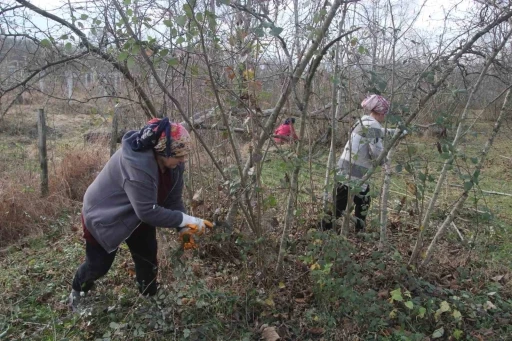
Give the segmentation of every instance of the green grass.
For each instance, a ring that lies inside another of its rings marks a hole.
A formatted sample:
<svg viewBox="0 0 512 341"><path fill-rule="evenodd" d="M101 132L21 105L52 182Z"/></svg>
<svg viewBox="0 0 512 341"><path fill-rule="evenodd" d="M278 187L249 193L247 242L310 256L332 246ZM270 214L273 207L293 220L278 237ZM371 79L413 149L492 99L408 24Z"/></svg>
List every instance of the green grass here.
<svg viewBox="0 0 512 341"><path fill-rule="evenodd" d="M65 304L74 272L85 254L79 232L66 234L56 230L47 236L31 240L23 247L13 249L1 259L0 288L3 293L0 299L0 330L10 340L187 340L258 340L261 336L259 325L281 326L278 331L289 340L315 340L319 333L328 340L343 340L350 335L357 335L364 340L370 340L377 333L380 340L395 340L383 337L388 333L407 336L406 340L422 340L442 325L448 334L462 329L467 340L477 340L469 336L473 330L476 336L480 330L493 330L493 335L486 340L499 340L511 329L499 322L511 317L512 301L508 301L499 283L485 281L478 270L467 270L457 276L460 289L445 288L413 276L395 260L375 251L370 244L357 246L357 253L368 253L369 257L357 260L353 258L356 247L343 238L329 233L312 233L295 242L307 244L288 256L307 264L319 264L308 275L302 268L294 270L291 261L281 278L268 277L266 285L256 279L266 267L255 268L253 248L237 243L245 257L244 263L236 265L229 260L216 258L211 248L215 244L225 249L229 247L228 236L217 235L204 241L204 250L190 258L181 258L172 234L160 232L160 272L161 290L155 299L147 300L138 295L133 277L128 270L133 266L127 247L121 247L110 272L98 282L85 303L86 310L81 314L70 313ZM446 313L437 324L434 317L443 300L462 314L465 323L459 323ZM391 291L401 287L401 296L411 301L414 308L410 310L401 302L378 298L377 291ZM489 300L497 307L492 315L481 309ZM496 292L491 298L486 294ZM422 318L422 306L426 309Z"/></svg>
<svg viewBox="0 0 512 341"><path fill-rule="evenodd" d="M443 325L447 337L458 330L464 331L462 340L475 340L488 329L493 331L485 340L504 340L509 335L512 305L511 280L493 281L491 277L509 273L512 265L512 197L474 193L479 199L477 205L469 199L456 223L467 237L478 233L474 244L462 245L451 229L444 239L442 251L454 259L474 254L465 267L436 266L420 276L404 266L417 234L417 217L402 215L402 230L390 229L392 245L390 255L375 251L375 235L368 234L365 240L357 240L351 235L348 240L331 234L305 233L317 213L308 205L311 201L315 209L319 209L325 171L326 153L312 160L311 170L306 162L300 176L300 189L297 231L303 232L304 236L291 241L285 270L280 277L273 275L280 228L270 232L263 240L253 241L250 236L217 234L204 240L203 249L189 258L180 258L174 234L160 231L160 274L162 289L156 300L144 300L138 294L131 270L133 266L128 249L122 247L110 272L97 283L97 288L88 299L86 314L72 314L66 306L74 272L85 256L80 231L71 232L70 226L79 227L75 213L63 213L43 236L31 239L0 253L0 335L10 340L113 340L256 340L261 338L260 326L264 323L277 327L286 340L343 340L356 334L363 340L424 340ZM285 176L293 171L293 162L270 152L263 167L262 181L264 200L274 195L274 200L265 202L281 214L285 203L288 185ZM478 182L482 190L512 193L509 161L501 156L509 156L507 134L501 133ZM410 136L399 147L392 164L414 162L415 170L422 170L429 159L429 172L435 179L443 160L430 139ZM462 190L447 185L443 190L433 223L438 223ZM412 175L403 170L392 179L390 207L407 192L406 181L413 181ZM463 143L467 155L467 162L458 161L459 170L472 166L470 158L475 156L486 139L483 133ZM410 310L403 302L380 298L379 291L394 292L399 287L404 300L414 302ZM375 193L370 220L378 216L378 191L383 177L379 172L372 181ZM437 320L435 315L444 300L452 310ZM21 149L5 149L10 160L21 158ZM488 209L494 214L487 220L471 208ZM452 171L446 183L463 184L457 174ZM55 144L56 155L66 151L66 141ZM257 262L258 247L264 247L264 264ZM238 258L221 253L231 248L241 254ZM429 182L425 194L431 196L435 182ZM462 312L462 321L453 318L453 309ZM453 276L452 283L442 280L447 273ZM487 300L497 308L486 311ZM408 196L408 208L412 207L413 196ZM407 145L416 146L409 156ZM375 232L378 225L374 223L369 232ZM312 181L315 200L310 195ZM456 255L448 254L450 249L456 249ZM424 318L420 308L426 308Z"/></svg>
<svg viewBox="0 0 512 341"><path fill-rule="evenodd" d="M84 258L84 247L80 232L72 233L56 230L43 237L32 239L20 247L13 247L2 255L0 279L0 333L5 332L8 340L55 340L116 339L165 340L202 339L201 335L210 339L215 334L226 335L219 340L230 340L229 335L241 340L255 333L245 322L246 304L252 305L246 313L252 314L259 307L254 303L256 290L234 290L221 282L213 289L208 281L213 277L225 276L229 264L222 264L207 277L197 276L194 272L196 262L201 262L197 254L192 262L180 258L181 252L177 252L177 246L174 233L160 232L160 254L160 280L161 288L157 297L148 300L138 294L133 273L133 264L126 245L121 246L113 266L107 275L98 281L95 288L86 299L83 312L78 314L68 311L67 302L75 270ZM224 320L236 313L240 322ZM239 269L232 272L240 276ZM267 296L263 295L262 303Z"/></svg>
<svg viewBox="0 0 512 341"><path fill-rule="evenodd" d="M476 237L471 247L476 249L476 253L487 259L489 266L512 266L512 197L485 193L491 191L512 194L512 174L510 170L512 163L509 150L508 133L505 126L496 138L479 177L479 183L472 191L455 223L468 240ZM414 202L415 198L407 188L407 183L421 184L417 173L422 172L432 176L427 179L422 211L425 210L432 195L440 171L445 160L437 151L436 138L418 137L413 134L403 141L398 147L391 164L395 168L400 165L401 171L393 175L390 190L389 205L392 209L403 196L407 197L406 206L402 212L415 207ZM433 215L433 227L442 222L446 214L462 192L462 188L449 185L463 186L465 181L460 175L471 175L481 151L489 136L493 125L482 123L472 128L477 134L468 133L462 140L458 149L460 153L442 188L436 210ZM311 182L316 199L316 212L320 211L320 201L324 180L327 155L325 153L312 160L312 170L305 161L300 176L301 191L298 204L310 202ZM285 178L286 173L290 175L293 170L293 162L282 159L275 151L268 154L269 162L264 163L262 182L270 188L280 188L277 201L285 202L288 185ZM374 196L369 219L378 230L379 202L379 194L383 176L382 171L378 171L371 180L372 190ZM419 225L419 218L416 212L415 216L402 215L402 222L417 229ZM458 237L453 229L449 229L445 238L459 245ZM426 235L429 239L436 230L432 228ZM407 171L405 165L410 164L413 173ZM474 211L490 212L491 219L484 213Z"/></svg>

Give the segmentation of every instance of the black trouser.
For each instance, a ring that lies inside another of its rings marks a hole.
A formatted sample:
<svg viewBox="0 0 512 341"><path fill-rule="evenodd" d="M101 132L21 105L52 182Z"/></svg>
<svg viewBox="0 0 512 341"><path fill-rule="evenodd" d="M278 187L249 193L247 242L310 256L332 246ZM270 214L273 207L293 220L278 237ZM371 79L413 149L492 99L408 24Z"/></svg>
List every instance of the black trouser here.
<svg viewBox="0 0 512 341"><path fill-rule="evenodd" d="M157 257L157 251L156 228L148 225L142 226L141 224L126 241L131 253L135 266L136 277L140 292L145 295L154 295L157 291L157 286L156 279L158 270ZM117 250L109 254L97 242L86 240L86 259L84 263L80 265L75 275L72 286L74 290L87 292L92 288L94 281L100 278L106 274L114 261Z"/></svg>
<svg viewBox="0 0 512 341"><path fill-rule="evenodd" d="M335 187L333 191L333 197L335 208L335 219L331 219L331 221L326 221L325 218L322 222L322 229L327 230L332 229L333 224L333 220L341 217L346 209L348 202L348 187L342 183L338 183ZM366 190L362 191L354 196L355 212L355 216L357 220L355 227L356 227L356 231L360 231L364 230L366 218L370 204L371 198L368 194L370 190L370 186L368 184Z"/></svg>

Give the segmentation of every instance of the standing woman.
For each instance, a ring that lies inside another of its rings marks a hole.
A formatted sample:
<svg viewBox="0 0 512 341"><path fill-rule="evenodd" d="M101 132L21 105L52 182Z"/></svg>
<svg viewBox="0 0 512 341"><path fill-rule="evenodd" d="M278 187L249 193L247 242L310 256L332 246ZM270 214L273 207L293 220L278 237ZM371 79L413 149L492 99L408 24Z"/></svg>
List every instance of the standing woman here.
<svg viewBox="0 0 512 341"><path fill-rule="evenodd" d="M384 128L380 125L384 121L389 109L389 103L383 96L373 94L362 101L361 105L367 114L361 117L352 130L350 139L345 146L337 166L339 175L351 180L355 180L362 179L368 170L373 166L373 162L383 150L383 146ZM371 200L369 195L370 187L368 183L364 183L359 187L351 190L352 193L356 193L354 197L356 223L355 227L357 232L364 231L366 219ZM341 217L346 209L348 201L349 188L347 184L340 182L335 185L334 192L335 218ZM323 229L332 229L332 222L327 222L324 220L322 224Z"/></svg>
<svg viewBox="0 0 512 341"><path fill-rule="evenodd" d="M207 227L212 227L211 223L205 220L187 215L182 198L184 165L191 146L190 136L186 129L178 123L171 123L168 118L160 119L154 118L140 131L130 131L123 136L121 148L113 155L87 190L83 199L82 220L85 243L85 262L79 266L73 280L69 304L75 311L78 306L82 293L87 293L93 286L94 282L108 272L115 258L116 253L121 243L126 242L131 253L135 265L136 279L140 293L144 295L155 295L157 291L157 273L158 269L156 227L177 228L185 248L192 248L196 246L193 236L201 235Z"/></svg>

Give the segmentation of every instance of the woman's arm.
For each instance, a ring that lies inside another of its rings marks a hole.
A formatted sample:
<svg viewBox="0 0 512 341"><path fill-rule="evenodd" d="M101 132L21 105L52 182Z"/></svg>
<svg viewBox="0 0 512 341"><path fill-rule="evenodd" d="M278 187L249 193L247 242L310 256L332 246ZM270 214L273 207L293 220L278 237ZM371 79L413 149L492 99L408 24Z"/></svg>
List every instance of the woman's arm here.
<svg viewBox="0 0 512 341"><path fill-rule="evenodd" d="M165 208L180 211L184 213L187 213L183 200L184 176L185 164L180 164L174 173L176 178L174 182L172 187L167 195L163 205Z"/></svg>
<svg viewBox="0 0 512 341"><path fill-rule="evenodd" d="M125 180L123 187L138 218L142 221L152 226L169 227L179 227L183 219L182 211L168 209L157 204L157 189L156 184L147 181Z"/></svg>

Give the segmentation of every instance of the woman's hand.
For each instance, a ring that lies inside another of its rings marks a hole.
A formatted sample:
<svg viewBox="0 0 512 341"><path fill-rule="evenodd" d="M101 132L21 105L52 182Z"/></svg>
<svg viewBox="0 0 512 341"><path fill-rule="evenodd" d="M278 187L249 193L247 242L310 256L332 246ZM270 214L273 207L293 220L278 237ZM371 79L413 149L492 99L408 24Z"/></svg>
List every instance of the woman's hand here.
<svg viewBox="0 0 512 341"><path fill-rule="evenodd" d="M201 235L205 233L207 227L211 229L213 225L210 221L195 217L183 214L183 220L179 227L181 228L179 231L179 238L182 243L185 250L190 249L194 249L198 247L196 242Z"/></svg>

